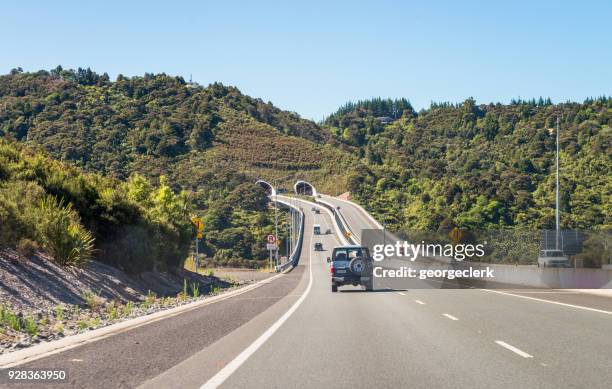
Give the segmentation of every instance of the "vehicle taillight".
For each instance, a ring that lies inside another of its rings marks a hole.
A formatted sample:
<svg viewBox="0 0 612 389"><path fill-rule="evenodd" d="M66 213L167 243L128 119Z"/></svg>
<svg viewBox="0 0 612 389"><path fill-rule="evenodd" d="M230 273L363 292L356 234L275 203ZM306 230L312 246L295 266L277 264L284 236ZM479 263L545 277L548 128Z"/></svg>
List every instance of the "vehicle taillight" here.
<svg viewBox="0 0 612 389"><path fill-rule="evenodd" d="M331 262L330 267L330 273L333 274L334 272L334 267L333 262Z"/></svg>

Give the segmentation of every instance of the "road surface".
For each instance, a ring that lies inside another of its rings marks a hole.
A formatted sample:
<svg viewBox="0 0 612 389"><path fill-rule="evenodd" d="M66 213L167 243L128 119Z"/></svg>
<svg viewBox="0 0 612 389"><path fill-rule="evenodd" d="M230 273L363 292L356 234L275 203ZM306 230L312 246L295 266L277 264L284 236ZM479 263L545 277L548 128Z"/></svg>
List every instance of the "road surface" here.
<svg viewBox="0 0 612 389"><path fill-rule="evenodd" d="M327 258L332 247L339 244L337 234L312 236L312 224L334 229L328 213L316 214L304 203L306 216L304 244L298 268L260 288L233 298L30 363L21 367L70 368L71 387L213 388L534 388L610 388L612 381L612 299L573 292L541 291L433 290L429 289L395 290L389 285L378 285L378 291L367 293L356 287L341 287L339 293L331 293ZM350 203L342 203L345 216L353 229L373 227L357 209L350 209ZM312 251L315 241L323 243L325 252Z"/></svg>
<svg viewBox="0 0 612 389"><path fill-rule="evenodd" d="M340 207L338 211L342 214L352 231L357 237L357 239L361 239L362 233L363 230L372 229L379 229L380 227L358 207L348 201L325 195L321 195L321 199L337 207Z"/></svg>

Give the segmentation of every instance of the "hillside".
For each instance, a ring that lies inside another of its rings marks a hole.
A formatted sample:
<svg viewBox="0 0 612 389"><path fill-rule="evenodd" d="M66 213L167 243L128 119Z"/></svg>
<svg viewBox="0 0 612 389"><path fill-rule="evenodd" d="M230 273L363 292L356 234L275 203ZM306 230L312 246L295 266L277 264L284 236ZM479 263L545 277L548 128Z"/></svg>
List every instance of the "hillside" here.
<svg viewBox="0 0 612 389"><path fill-rule="evenodd" d="M187 255L191 243L192 229L189 219L184 216L185 210L190 210L186 194L175 194L162 180L159 186L153 188L141 176L134 176L126 183L94 173L84 173L77 167L51 159L44 153L30 147L0 139L0 248L15 247L25 257L40 250L50 255L60 265L83 266L93 257L127 272L136 273L145 270L166 270L179 267Z"/></svg>
<svg viewBox="0 0 612 389"><path fill-rule="evenodd" d="M138 172L155 184L162 174L173 189L190 191L189 200L196 208L211 214L215 231L225 231L226 241L205 249L212 257L221 249L224 257L259 257L255 238L243 224L265 228L265 217L258 222L257 213L264 210L253 198L248 216L226 199L249 193L249 184L259 177L288 188L296 178L308 179L323 193L338 194L350 190L356 200L364 204L393 228L439 229L455 225L473 228L506 227L551 228L554 217L554 128L557 116L561 117L562 226L584 228L611 225L611 120L612 104L609 98L590 99L582 103L551 104L550 100L514 101L510 104L478 104L471 98L460 104L433 104L429 109L416 112L407 99L373 99L346 104L319 125L241 93L238 89L216 83L204 87L162 74L128 78L119 75L116 81L88 70L66 70L59 68L27 74L17 70L0 78L0 135L43 147L51 155L91 171L123 180ZM236 230L250 248L244 252L233 252L228 233Z"/></svg>
<svg viewBox="0 0 612 389"><path fill-rule="evenodd" d="M297 114L280 110L269 103L243 95L238 89L216 83L206 87L187 83L181 78L160 74L129 78L118 76L116 81L110 81L107 75L99 75L89 70L64 70L59 67L48 72L24 73L17 70L0 78L0 135L40 145L55 157L72 162L88 170L124 180L136 171L152 179L165 174L174 188L190 188L203 205L215 198L222 198L238 184L261 178L272 180L280 178L285 186L295 178L306 178L328 192L339 193L346 189L345 171L351 158L333 147L324 145L334 139L313 122L301 119Z"/></svg>
<svg viewBox="0 0 612 389"><path fill-rule="evenodd" d="M273 219L263 199L265 194L253 184L260 177L289 189L298 177L309 180L326 193L339 193L346 190L346 173L354 159L340 148L345 146L312 121L304 120L294 113L280 110L269 103L243 95L238 89L216 83L206 87L187 83L181 78L160 74L129 78L121 76L111 82L106 74L99 75L89 69L67 70L60 68L28 74L17 70L0 77L0 136L34 147L39 147L47 153L36 157L45 160L50 156L68 163L65 167L49 160L49 166L70 172L79 184L62 183L71 188L85 182L96 182L74 193L65 190L51 191L54 201L65 201L79 213L84 229L94 233L96 256L105 262L135 272L162 265L177 266L187 257L191 234L188 210L203 215L206 226L200 249L210 260L210 265L257 266L266 256L263 237L272 231ZM168 241L180 241L180 248L158 262L136 235L149 233L132 227L133 220L110 215L111 222L100 227L97 219L101 201L115 202L114 196L123 201L132 188L137 188L139 204L147 215L160 206L147 197L157 196L156 186L180 193L181 204L172 217L181 227L181 236ZM119 240L130 249L120 256L105 254L114 246L104 243L107 236L109 241ZM16 164L26 164L24 153L30 152L9 142L3 147L17 149L11 151ZM33 234L20 233L5 240L4 244L17 245L23 239L34 239ZM13 172L8 181L18 180L20 172ZM15 211L14 219L24 218ZM82 175L83 170L97 175ZM131 258L131 251L139 253Z"/></svg>
<svg viewBox="0 0 612 389"><path fill-rule="evenodd" d="M612 100L606 97L578 103L552 104L549 100L515 101L508 105L497 104L479 105L471 98L460 104L432 104L432 108L416 113L404 99L395 101L377 99L347 105L327 119L326 126L339 140L352 147L363 157L361 165L349 180L349 188L355 198L373 211L394 229L430 229L447 228L455 225L471 228L488 228L493 227L550 228L554 226L554 173L555 127L557 116L561 117L561 221L564 228L612 227ZM383 124L377 119L381 115L398 119L389 124Z"/></svg>

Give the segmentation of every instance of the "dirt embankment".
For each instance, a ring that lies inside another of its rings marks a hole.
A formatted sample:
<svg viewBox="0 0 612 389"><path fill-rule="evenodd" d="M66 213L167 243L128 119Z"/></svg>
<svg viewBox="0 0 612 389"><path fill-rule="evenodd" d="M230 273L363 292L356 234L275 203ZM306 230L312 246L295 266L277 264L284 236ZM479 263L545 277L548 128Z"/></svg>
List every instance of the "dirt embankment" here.
<svg viewBox="0 0 612 389"><path fill-rule="evenodd" d="M96 261L91 261L83 269L61 267L43 254L34 255L27 258L21 257L16 251L5 249L0 251L0 303L9 305L17 309L39 309L60 304L72 304L79 305L86 304L84 292L91 292L106 300L136 301L144 299L149 291L159 296L174 296L183 290L184 280L189 283L198 282L203 293L214 286L222 288L229 286L228 283L214 277L200 275L177 268L173 273L147 272L135 276L131 276L119 270Z"/></svg>
<svg viewBox="0 0 612 389"><path fill-rule="evenodd" d="M230 277L226 280L212 275L196 274L179 268L171 272L147 272L137 275L129 275L119 270L93 260L83 268L61 267L50 258L40 253L25 257L10 249L0 249L0 354L6 352L101 327L132 318L181 305L251 282L243 277Z"/></svg>

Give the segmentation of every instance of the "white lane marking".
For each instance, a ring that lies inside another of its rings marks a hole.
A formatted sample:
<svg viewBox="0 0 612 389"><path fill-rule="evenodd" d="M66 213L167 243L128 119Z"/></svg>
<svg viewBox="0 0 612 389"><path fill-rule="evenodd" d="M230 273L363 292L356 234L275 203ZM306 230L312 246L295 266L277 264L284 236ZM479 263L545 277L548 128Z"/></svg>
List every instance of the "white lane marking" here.
<svg viewBox="0 0 612 389"><path fill-rule="evenodd" d="M426 303L420 300L414 300L417 304L424 305L426 305Z"/></svg>
<svg viewBox="0 0 612 389"><path fill-rule="evenodd" d="M441 314L451 320L455 321L459 320L459 319L447 313L445 313Z"/></svg>
<svg viewBox="0 0 612 389"><path fill-rule="evenodd" d="M405 296L405 293L401 292L398 292L399 295Z"/></svg>
<svg viewBox="0 0 612 389"><path fill-rule="evenodd" d="M525 299L543 302L558 305L579 309L595 312L612 315L612 312L583 306L565 303L533 297L504 292L498 290L484 289L479 289L477 290L504 295L512 296Z"/></svg>
<svg viewBox="0 0 612 389"><path fill-rule="evenodd" d="M501 340L496 340L495 343L525 358L533 358L533 356Z"/></svg>
<svg viewBox="0 0 612 389"><path fill-rule="evenodd" d="M509 292L525 294L582 294L579 292L557 291L523 291L518 290L514 291L509 291Z"/></svg>
<svg viewBox="0 0 612 389"><path fill-rule="evenodd" d="M312 270L312 236L311 234L309 248L309 282L306 290L302 295L290 308L286 313L282 316L258 338L222 369L214 376L207 381L200 389L213 389L217 388L228 378L276 332L289 318L298 308L307 297L311 290L313 281Z"/></svg>

